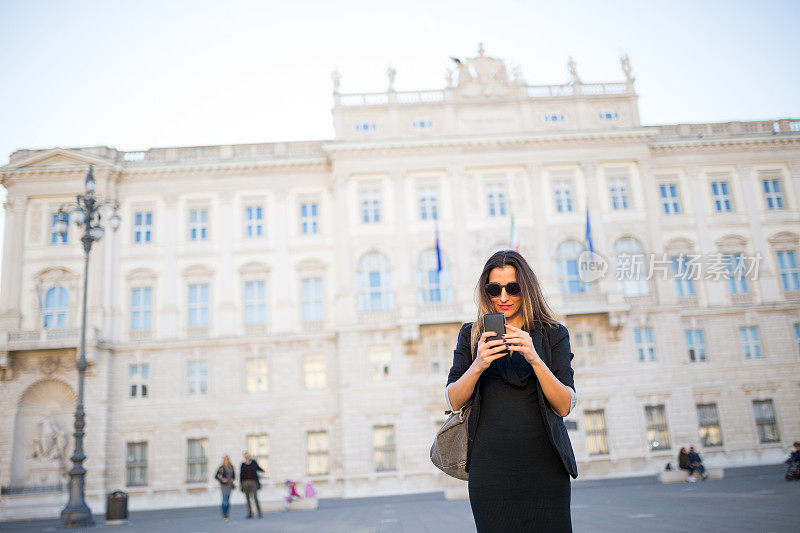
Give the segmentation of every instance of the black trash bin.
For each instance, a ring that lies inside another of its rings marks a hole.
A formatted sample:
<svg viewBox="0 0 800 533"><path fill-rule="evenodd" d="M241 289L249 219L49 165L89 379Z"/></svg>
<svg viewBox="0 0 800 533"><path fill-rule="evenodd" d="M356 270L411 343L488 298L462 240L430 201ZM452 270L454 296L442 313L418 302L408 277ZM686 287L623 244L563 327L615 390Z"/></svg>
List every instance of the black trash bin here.
<svg viewBox="0 0 800 533"><path fill-rule="evenodd" d="M114 492L107 494L106 515L106 524L113 525L126 523L128 518L128 494L122 491L114 491Z"/></svg>

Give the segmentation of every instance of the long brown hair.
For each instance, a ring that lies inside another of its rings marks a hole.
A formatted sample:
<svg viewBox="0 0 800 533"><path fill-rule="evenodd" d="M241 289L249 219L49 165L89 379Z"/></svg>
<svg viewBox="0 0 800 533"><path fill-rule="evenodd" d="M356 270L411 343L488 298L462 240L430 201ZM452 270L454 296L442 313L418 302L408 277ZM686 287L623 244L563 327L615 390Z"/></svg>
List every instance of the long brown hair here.
<svg viewBox="0 0 800 533"><path fill-rule="evenodd" d="M554 326L559 325L544 297L537 277L523 256L517 252L512 250L498 251L487 260L477 282L475 297L478 310L477 316L471 330L471 344L474 349L483 330L483 315L495 312L494 306L485 288L492 270L506 266L511 266L515 268L517 281L521 286L523 329L527 331L532 331L536 324Z"/></svg>

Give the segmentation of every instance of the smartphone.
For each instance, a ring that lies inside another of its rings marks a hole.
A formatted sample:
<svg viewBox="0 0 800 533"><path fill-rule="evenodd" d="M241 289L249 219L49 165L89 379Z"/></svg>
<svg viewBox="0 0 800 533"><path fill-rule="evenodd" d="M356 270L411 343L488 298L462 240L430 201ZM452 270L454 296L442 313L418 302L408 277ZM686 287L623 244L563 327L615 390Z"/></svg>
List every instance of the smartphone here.
<svg viewBox="0 0 800 533"><path fill-rule="evenodd" d="M502 335L506 334L505 321L505 317L504 313L490 313L483 316L484 324L484 331L492 331L496 333L496 335L489 337L486 341L498 340L502 340Z"/></svg>

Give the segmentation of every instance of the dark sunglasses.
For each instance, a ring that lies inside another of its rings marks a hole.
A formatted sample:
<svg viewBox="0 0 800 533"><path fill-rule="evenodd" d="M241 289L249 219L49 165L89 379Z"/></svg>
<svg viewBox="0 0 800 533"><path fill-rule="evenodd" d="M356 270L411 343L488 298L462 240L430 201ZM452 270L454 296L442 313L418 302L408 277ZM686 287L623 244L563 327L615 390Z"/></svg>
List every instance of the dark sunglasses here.
<svg viewBox="0 0 800 533"><path fill-rule="evenodd" d="M503 288L505 288L508 295L511 296L518 296L521 292L521 285L517 282L511 282L505 285L501 285L498 283L489 283L485 285L485 289L487 293L490 297L499 297L501 294Z"/></svg>

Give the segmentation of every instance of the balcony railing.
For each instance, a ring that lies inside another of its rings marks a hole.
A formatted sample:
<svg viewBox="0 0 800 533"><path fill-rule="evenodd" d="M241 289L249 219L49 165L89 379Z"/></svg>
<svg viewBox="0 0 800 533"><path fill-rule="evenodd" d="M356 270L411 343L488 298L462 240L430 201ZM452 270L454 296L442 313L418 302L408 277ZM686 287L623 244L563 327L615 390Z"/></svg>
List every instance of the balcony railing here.
<svg viewBox="0 0 800 533"><path fill-rule="evenodd" d="M35 330L26 330L12 331L8 332L8 344L10 348L17 350L21 349L58 348L69 348L78 346L80 338L80 329L52 329L44 328Z"/></svg>
<svg viewBox="0 0 800 533"><path fill-rule="evenodd" d="M61 493L66 490L66 486L59 483L54 485L38 485L16 486L4 486L0 488L0 493L4 496L19 496L26 495L49 494Z"/></svg>
<svg viewBox="0 0 800 533"><path fill-rule="evenodd" d="M461 307L459 304L451 302L433 302L424 304L418 306L416 312L416 318L423 323L442 323L460 321Z"/></svg>
<svg viewBox="0 0 800 533"><path fill-rule="evenodd" d="M269 323L253 323L251 324L245 324L245 331L247 335L252 336L268 335L270 331Z"/></svg>
<svg viewBox="0 0 800 533"><path fill-rule="evenodd" d="M367 93L352 93L339 95L338 104L345 107L362 106L377 106L395 103L402 104L408 104L449 101L457 98L452 90L431 90ZM614 82L610 83L572 84L542 85L531 85L522 87L523 95L529 98L541 98L568 97L584 95L588 96L633 94L633 86L623 82Z"/></svg>
<svg viewBox="0 0 800 533"><path fill-rule="evenodd" d="M781 119L769 121L742 121L718 123L707 123L663 125L659 127L660 133L655 140L667 140L681 138L730 136L760 134L795 134L800 133L800 119Z"/></svg>

